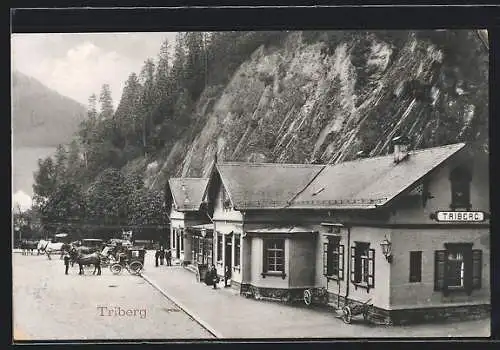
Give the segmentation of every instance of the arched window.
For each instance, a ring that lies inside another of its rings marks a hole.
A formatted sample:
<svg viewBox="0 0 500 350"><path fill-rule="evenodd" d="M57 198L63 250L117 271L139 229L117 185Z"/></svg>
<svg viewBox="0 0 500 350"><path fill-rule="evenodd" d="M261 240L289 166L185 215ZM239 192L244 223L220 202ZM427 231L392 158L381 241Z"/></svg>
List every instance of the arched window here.
<svg viewBox="0 0 500 350"><path fill-rule="evenodd" d="M454 168L450 174L451 190L451 209L464 209L469 210L471 209L470 196L470 184L472 177L470 171L465 167L461 166L461 167Z"/></svg>

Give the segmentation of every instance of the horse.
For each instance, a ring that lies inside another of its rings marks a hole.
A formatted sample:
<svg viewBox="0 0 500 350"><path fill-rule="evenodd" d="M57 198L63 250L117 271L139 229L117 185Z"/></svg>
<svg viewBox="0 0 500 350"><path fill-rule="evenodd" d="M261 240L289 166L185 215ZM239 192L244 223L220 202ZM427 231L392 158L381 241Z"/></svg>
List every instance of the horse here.
<svg viewBox="0 0 500 350"><path fill-rule="evenodd" d="M69 246L68 244L59 242L60 243L53 243L49 241L44 240L40 240L40 241L37 246L38 254L39 256L40 252L45 253L46 253L48 258L51 259L50 254L60 252L60 259L62 259L63 258L64 250L68 250L69 252Z"/></svg>
<svg viewBox="0 0 500 350"><path fill-rule="evenodd" d="M40 255L41 253L45 253L46 247L51 242L43 239L42 239L38 242L37 247L37 255Z"/></svg>
<svg viewBox="0 0 500 350"><path fill-rule="evenodd" d="M89 255L96 252L95 249L89 248L91 247L80 246L76 246L72 244L71 243L70 250L70 255L72 254L76 256L83 255ZM75 262L75 259L71 259L71 264L72 268Z"/></svg>
<svg viewBox="0 0 500 350"><path fill-rule="evenodd" d="M75 249L72 249L70 253L70 258L73 263L76 262L79 266L79 275L83 275L84 271L83 266L87 266L94 265L94 269L93 274L97 271L97 275L101 275L101 258L99 253L97 252L91 254L85 255L82 254Z"/></svg>

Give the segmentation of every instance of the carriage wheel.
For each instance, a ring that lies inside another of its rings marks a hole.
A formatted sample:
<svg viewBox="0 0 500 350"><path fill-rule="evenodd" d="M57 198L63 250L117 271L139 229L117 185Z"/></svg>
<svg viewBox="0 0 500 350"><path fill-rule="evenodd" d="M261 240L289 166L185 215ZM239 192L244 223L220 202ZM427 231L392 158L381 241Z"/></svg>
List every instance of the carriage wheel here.
<svg viewBox="0 0 500 350"><path fill-rule="evenodd" d="M122 267L119 263L115 263L110 266L110 268L111 272L116 275L120 274L122 271Z"/></svg>
<svg viewBox="0 0 500 350"><path fill-rule="evenodd" d="M142 271L143 267L143 266L140 262L136 261L130 264L130 270L132 270L137 276Z"/></svg>
<svg viewBox="0 0 500 350"><path fill-rule="evenodd" d="M309 289L305 289L303 294L303 298L305 305L310 306L312 302L312 294L310 290Z"/></svg>
<svg viewBox="0 0 500 350"><path fill-rule="evenodd" d="M347 324L349 324L351 323L352 315L351 308L350 310L349 306L345 306L342 310L343 311L343 315L342 317L343 321Z"/></svg>

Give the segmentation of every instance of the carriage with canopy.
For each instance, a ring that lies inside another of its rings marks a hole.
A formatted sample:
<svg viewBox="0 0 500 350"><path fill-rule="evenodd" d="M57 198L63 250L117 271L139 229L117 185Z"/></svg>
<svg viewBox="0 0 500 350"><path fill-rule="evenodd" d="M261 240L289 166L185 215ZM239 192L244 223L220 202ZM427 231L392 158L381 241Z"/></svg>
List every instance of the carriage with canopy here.
<svg viewBox="0 0 500 350"><path fill-rule="evenodd" d="M117 275L121 273L125 268L129 273L139 275L144 267L144 263L146 252L145 248L134 246L129 247L123 247L117 254L117 260L110 264L110 269L113 274Z"/></svg>

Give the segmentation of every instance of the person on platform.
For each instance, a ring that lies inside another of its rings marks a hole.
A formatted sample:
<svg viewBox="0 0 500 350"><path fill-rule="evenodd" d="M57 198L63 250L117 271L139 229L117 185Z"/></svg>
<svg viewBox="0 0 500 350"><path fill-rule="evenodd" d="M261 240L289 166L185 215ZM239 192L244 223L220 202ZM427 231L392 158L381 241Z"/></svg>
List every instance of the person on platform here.
<svg viewBox="0 0 500 350"><path fill-rule="evenodd" d="M159 265L160 250L156 250L155 255L155 267L158 267Z"/></svg>
<svg viewBox="0 0 500 350"><path fill-rule="evenodd" d="M217 271L215 265L212 264L210 272L209 272L211 276L211 281L213 285L213 289L217 289L217 283L219 282L219 278L217 274Z"/></svg>
<svg viewBox="0 0 500 350"><path fill-rule="evenodd" d="M169 248L166 252L166 260L167 266L172 266L172 254L170 249Z"/></svg>
<svg viewBox="0 0 500 350"><path fill-rule="evenodd" d="M225 287L228 287L228 281L232 280L231 279L231 271L230 267L226 265L225 268L224 275L224 279Z"/></svg>
<svg viewBox="0 0 500 350"><path fill-rule="evenodd" d="M68 275L68 271L70 263L70 256L68 252L65 252L64 257L65 271L65 275Z"/></svg>
<svg viewBox="0 0 500 350"><path fill-rule="evenodd" d="M165 250L162 245L161 249L160 247L159 257L160 261L160 265L164 265L165 254Z"/></svg>

